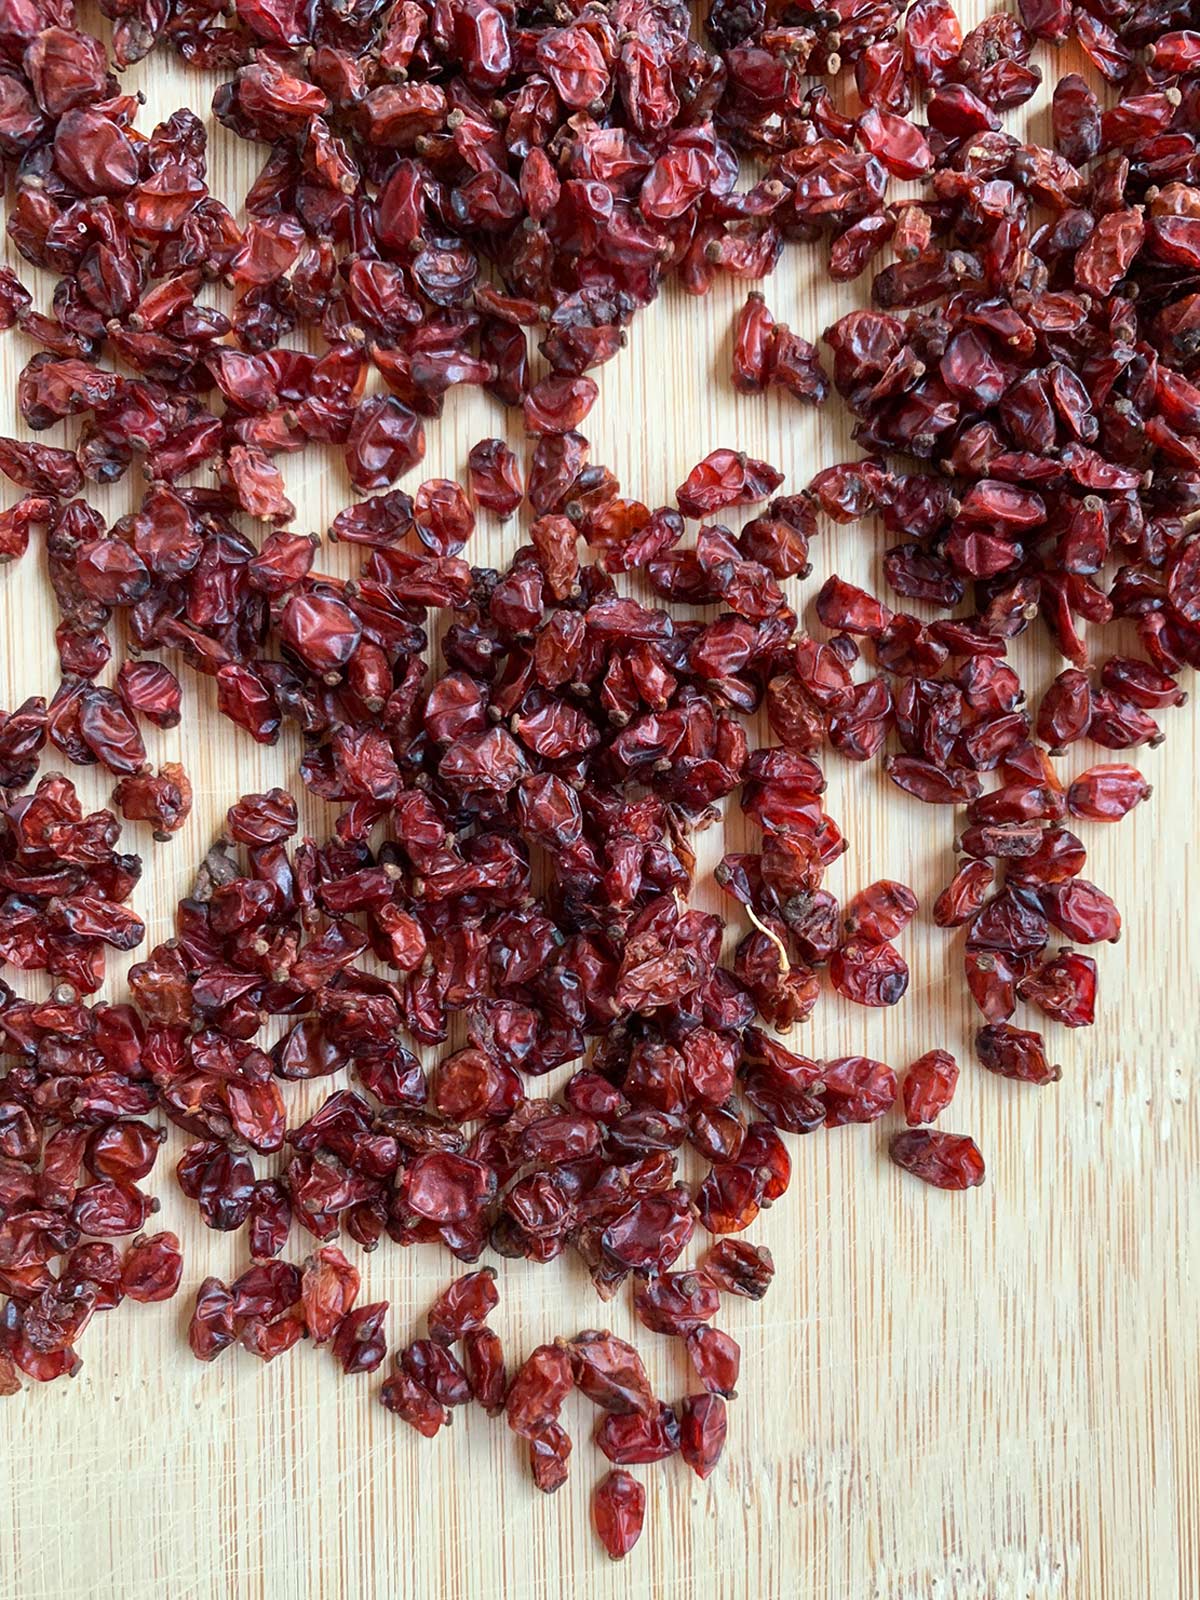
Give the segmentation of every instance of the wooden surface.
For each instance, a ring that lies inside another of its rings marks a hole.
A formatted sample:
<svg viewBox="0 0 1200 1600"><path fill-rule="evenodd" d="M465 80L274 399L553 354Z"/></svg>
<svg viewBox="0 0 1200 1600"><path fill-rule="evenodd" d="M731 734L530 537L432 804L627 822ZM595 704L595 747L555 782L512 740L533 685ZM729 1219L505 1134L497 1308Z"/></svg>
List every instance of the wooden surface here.
<svg viewBox="0 0 1200 1600"><path fill-rule="evenodd" d="M744 1346L743 1377L723 1463L705 1486L678 1463L636 1470L648 1486L648 1528L634 1556L617 1568L600 1552L587 1522L589 1490L607 1466L589 1441L594 1418L574 1400L565 1419L577 1442L570 1485L550 1500L533 1491L515 1436L473 1410L430 1444L374 1404L377 1378L344 1379L327 1354L305 1345L270 1368L235 1350L211 1368L193 1362L182 1339L195 1286L206 1273L235 1274L246 1242L207 1232L176 1190L171 1168L184 1140L174 1132L153 1183L187 1253L183 1293L171 1305L121 1308L92 1325L75 1383L32 1389L0 1405L0 1594L7 1600L393 1600L656 1596L660 1600L1193 1600L1200 1590L1200 1433L1196 1296L1200 1201L1195 1065L1200 1005L1200 868L1196 852L1197 720L1191 708L1168 714L1166 745L1141 757L1155 797L1120 827L1085 829L1093 878L1116 895L1126 917L1123 943L1101 949L1102 1020L1086 1033L1050 1030L1063 1082L1042 1092L995 1080L974 1065L957 941L922 916L902 940L914 977L903 1004L881 1016L826 997L807 1030L812 1054L866 1050L900 1067L934 1044L954 1049L965 1068L947 1126L974 1134L988 1158L987 1186L961 1197L935 1193L892 1168L883 1155L891 1123L792 1140L793 1187L748 1235L772 1249L780 1272L764 1303L732 1302L719 1320ZM600 374L601 399L585 430L630 493L657 505L705 451L733 441L781 466L799 489L817 466L855 455L837 400L818 414L787 399L735 396L728 382L731 319L745 289L721 285L705 302L668 294L634 323L627 351ZM187 676L184 727L148 738L153 760L183 759L198 796L190 824L167 846L132 828L147 865L135 902L156 941L233 798L277 782L299 791L294 738L265 753L216 717L208 684ZM828 880L842 896L886 873L913 884L926 908L949 874L955 818L887 787L877 764L861 770L830 756L828 804L853 843ZM634 1328L625 1297L604 1308L574 1263L501 1265L500 1329L513 1356L544 1338L598 1324L638 1339L661 1393L683 1392L685 1364L669 1341ZM55 686L52 603L37 552L0 576L1 706ZM423 1308L457 1268L445 1252L385 1246L364 1264L364 1299L389 1298L391 1343L413 1337ZM774 312L812 339L863 291L827 282L822 248L793 247L765 289ZM459 391L429 430L424 475L461 476L473 441L515 427L491 402ZM802 610L830 571L881 585L882 530L870 525L827 529L813 549L814 577L791 588ZM316 450L283 462L301 527L321 530L352 495L339 461ZM182 102L206 112L213 83L158 57L128 76L150 99L144 126ZM210 149L213 191L237 203L255 157L218 130ZM10 431L14 380L32 347L12 333L0 341L3 431ZM484 518L466 554L479 564L502 562L519 532ZM1021 652L1032 682L1057 670L1044 646ZM90 805L108 798L94 773L72 772ZM127 507L126 485L97 499L110 517ZM325 570L348 571L349 551L325 550ZM1073 772L1104 754L1084 747L1063 764Z"/></svg>

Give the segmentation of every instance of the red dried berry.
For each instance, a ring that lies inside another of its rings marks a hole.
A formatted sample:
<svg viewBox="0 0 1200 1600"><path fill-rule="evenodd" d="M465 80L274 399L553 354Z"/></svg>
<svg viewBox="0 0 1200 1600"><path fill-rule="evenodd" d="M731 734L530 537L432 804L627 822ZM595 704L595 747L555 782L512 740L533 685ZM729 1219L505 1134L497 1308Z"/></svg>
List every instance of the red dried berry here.
<svg viewBox="0 0 1200 1600"><path fill-rule="evenodd" d="M951 1190L960 1190L981 1185L985 1179L984 1161L973 1140L966 1136L949 1134L939 1130L913 1129L894 1136L889 1145L889 1155L893 1162L935 1187Z"/></svg>
<svg viewBox="0 0 1200 1600"><path fill-rule="evenodd" d="M641 1534L645 1513L645 1488L627 1472L619 1468L610 1472L597 1486L593 1494L592 1511L597 1534L612 1559L621 1559L633 1548Z"/></svg>
<svg viewBox="0 0 1200 1600"><path fill-rule="evenodd" d="M1090 768L1073 781L1067 791L1067 807L1071 815L1093 821L1118 821L1152 793L1151 787L1133 766L1118 763Z"/></svg>
<svg viewBox="0 0 1200 1600"><path fill-rule="evenodd" d="M1004 1023L996 1023L979 1030L976 1036L976 1051L981 1064L998 1075L1040 1085L1058 1081L1062 1075L1062 1067L1047 1063L1043 1039L1039 1034Z"/></svg>
<svg viewBox="0 0 1200 1600"><path fill-rule="evenodd" d="M430 1337L448 1345L481 1326L499 1302L493 1269L483 1269L457 1280L442 1291L426 1315Z"/></svg>
<svg viewBox="0 0 1200 1600"><path fill-rule="evenodd" d="M876 941L866 937L855 936L847 939L830 959L830 976L835 988L847 998L860 1005L883 1007L897 1004L907 990L909 977L907 964L897 950L885 940Z"/></svg>
<svg viewBox="0 0 1200 1600"><path fill-rule="evenodd" d="M959 1070L954 1057L946 1050L934 1049L924 1054L909 1066L903 1082L902 1091L905 1119L910 1126L934 1122L950 1102L958 1082Z"/></svg>
<svg viewBox="0 0 1200 1600"><path fill-rule="evenodd" d="M680 1450L684 1460L700 1479L706 1479L714 1471L723 1451L727 1432L726 1401L719 1395L707 1394L686 1397L682 1404L680 1418Z"/></svg>

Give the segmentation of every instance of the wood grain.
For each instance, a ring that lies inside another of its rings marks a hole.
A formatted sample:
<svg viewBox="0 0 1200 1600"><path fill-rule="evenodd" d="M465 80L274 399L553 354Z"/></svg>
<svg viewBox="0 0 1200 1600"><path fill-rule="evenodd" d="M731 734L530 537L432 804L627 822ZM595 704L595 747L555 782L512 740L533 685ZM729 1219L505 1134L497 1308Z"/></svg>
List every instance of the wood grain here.
<svg viewBox="0 0 1200 1600"><path fill-rule="evenodd" d="M929 1191L886 1163L886 1126L792 1140L793 1187L750 1235L773 1249L780 1275L764 1303L731 1305L722 1322L744 1345L744 1378L722 1467L703 1487L677 1463L646 1470L648 1533L629 1562L611 1567L589 1532L588 1496L605 1465L588 1441L593 1419L573 1401L566 1419L577 1441L571 1483L551 1501L535 1494L508 1430L472 1413L430 1445L374 1405L374 1380L344 1380L325 1354L304 1346L270 1369L235 1352L210 1369L193 1363L181 1338L197 1281L239 1269L239 1244L203 1229L170 1174L183 1140L173 1134L156 1179L164 1225L177 1229L188 1252L184 1292L173 1305L121 1308L88 1331L77 1381L28 1391L0 1407L0 1594L15 1600L417 1600L537 1600L571 1594L760 1600L1193 1600L1200 1591L1200 1421L1196 1295L1200 1201L1195 1062L1200 1006L1197 716L1171 712L1166 745L1141 757L1155 797L1120 827L1089 829L1090 872L1124 907L1125 939L1101 950L1102 1021L1081 1036L1054 1031L1064 1080L1045 1092L996 1081L970 1064L971 1017L958 974L958 945L923 916L903 939L914 982L902 1006L881 1017L826 999L809 1027L812 1053L870 1052L900 1066L935 1043L954 1049L966 1066L948 1125L974 1133L990 1164L986 1188L958 1198ZM635 322L627 350L601 374L601 401L585 430L630 493L657 505L705 451L732 440L780 465L798 489L818 466L853 455L845 413L732 393L728 380L731 319L744 291L721 284L705 302L670 293ZM229 804L242 790L295 781L296 741L264 753L216 717L208 683L188 678L185 726L151 738L154 760L183 759L197 788L194 817L169 846L138 838L147 868L135 902L157 940ZM954 820L886 788L880 771L829 760L829 810L847 826L853 850L829 875L841 895L885 873L911 882L927 906L948 875ZM602 1308L571 1263L537 1270L502 1262L500 1329L512 1353L593 1322L633 1333L625 1299ZM55 616L37 553L0 577L1 705L53 688ZM364 1297L390 1299L392 1340L405 1340L454 1265L442 1252L389 1248L364 1261ZM827 281L822 249L793 248L765 289L774 312L812 339L863 292ZM481 397L455 392L430 433L425 475L461 476L474 440L517 427ZM884 533L871 525L827 529L814 549L815 576L792 589L802 610L829 571L879 584ZM315 451L284 463L300 526L321 530L352 495L339 461ZM182 103L206 109L213 83L158 56L127 76L149 99L143 126ZM253 154L215 129L211 150L213 191L236 203L255 167ZM0 342L1 425L12 432L14 380L32 348L13 333ZM640 1333L657 1386L678 1394L687 1375L670 1342ZM478 564L501 563L520 535L485 518L468 552ZM1035 683L1057 669L1045 648L1022 641L1021 664ZM107 798L96 774L73 772L89 806ZM128 488L97 496L106 516L126 510ZM349 552L325 548L326 570L349 572ZM1063 763L1072 772L1100 756L1089 748ZM1042 54L1048 74L1076 64ZM1044 103L1031 125L1044 138Z"/></svg>

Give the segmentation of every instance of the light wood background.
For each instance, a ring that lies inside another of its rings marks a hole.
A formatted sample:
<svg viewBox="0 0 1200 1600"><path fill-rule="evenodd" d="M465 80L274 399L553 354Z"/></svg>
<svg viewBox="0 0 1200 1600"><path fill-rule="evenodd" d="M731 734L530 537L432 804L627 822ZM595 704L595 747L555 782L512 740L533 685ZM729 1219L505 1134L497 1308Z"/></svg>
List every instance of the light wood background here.
<svg viewBox="0 0 1200 1600"><path fill-rule="evenodd" d="M889 1166L884 1153L891 1123L793 1140L794 1184L748 1235L773 1249L780 1273L763 1303L731 1302L719 1320L744 1346L743 1378L722 1466L704 1486L678 1462L638 1470L650 1497L646 1535L627 1563L611 1566L589 1530L588 1495L607 1465L589 1441L594 1418L574 1399L565 1418L577 1442L570 1484L550 1500L533 1490L517 1439L473 1410L430 1444L374 1404L378 1378L344 1379L327 1354L304 1345L268 1369L236 1349L211 1368L193 1362L182 1339L196 1283L211 1271L229 1278L244 1264L245 1238L211 1234L177 1192L171 1169L184 1140L174 1131L153 1182L187 1252L183 1293L167 1306L126 1306L97 1320L85 1338L81 1376L0 1403L0 1593L8 1600L493 1600L552 1600L568 1594L733 1600L1190 1600L1200 1593L1200 1424L1196 1290L1200 1203L1195 1062L1200 1003L1197 720L1191 707L1167 715L1167 743L1140 755L1155 797L1119 828L1086 828L1093 878L1116 895L1126 917L1123 943L1101 948L1102 1020L1089 1032L1049 1031L1064 1079L1045 1091L995 1080L975 1065L957 941L922 916L902 941L914 978L903 1004L883 1016L826 997L808 1028L811 1053L870 1052L900 1067L934 1044L954 1049L965 1070L946 1125L975 1135L989 1162L987 1186L961 1197L933 1192ZM735 441L782 467L797 490L817 467L856 454L838 401L817 413L783 397L737 397L728 383L731 323L745 286L721 285L703 302L668 293L633 324L628 349L599 375L602 399L584 429L630 493L658 505L709 448ZM297 790L295 738L266 753L215 715L209 683L187 676L185 725L147 738L154 761L182 759L196 788L195 814L175 841L157 847L136 827L147 870L134 900L156 941L233 798L276 782ZM927 907L952 870L953 815L909 800L868 769L829 757L829 805L853 843L828 880L843 897L882 874L911 882ZM685 1364L671 1342L635 1327L625 1297L604 1308L574 1263L538 1269L502 1262L499 1327L514 1358L542 1339L597 1323L637 1339L664 1396L683 1392ZM0 705L55 687L52 596L36 550L0 576ZM389 1298L392 1344L414 1336L423 1309L458 1267L446 1253L386 1246L363 1264L363 1299ZM793 247L764 289L775 313L812 339L864 291L827 282L822 248ZM481 396L457 391L429 431L425 475L461 476L475 439L520 428ZM830 571L880 585L884 532L871 525L827 529L813 549L814 577L791 588L802 611ZM339 461L316 450L283 463L301 527L321 530L353 495ZM149 98L143 126L185 102L206 113L213 83L158 56L127 76ZM234 204L255 170L256 154L212 125L211 187ZM14 379L32 347L12 333L0 341L0 425L14 432ZM483 517L467 556L500 564L520 533ZM1035 684L1058 669L1044 645L1023 640L1019 659ZM103 803L107 784L74 770L87 803ZM97 497L110 517L127 508L128 486ZM348 572L352 551L325 549L324 569ZM1045 96L1030 107L1033 136L1046 139ZM1105 753L1083 747L1063 763L1072 773ZM1048 76L1078 63L1039 51Z"/></svg>

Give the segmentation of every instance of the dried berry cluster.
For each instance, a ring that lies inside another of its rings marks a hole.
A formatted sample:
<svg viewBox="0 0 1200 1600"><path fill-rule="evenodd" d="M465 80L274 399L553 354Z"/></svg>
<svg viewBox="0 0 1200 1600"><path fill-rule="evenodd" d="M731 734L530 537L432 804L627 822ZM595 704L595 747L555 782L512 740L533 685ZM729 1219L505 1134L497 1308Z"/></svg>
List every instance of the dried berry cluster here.
<svg viewBox="0 0 1200 1600"><path fill-rule="evenodd" d="M276 1250L253 1251L258 1259L228 1286L213 1276L204 1280L198 1289L188 1334L191 1351L198 1360L210 1362L236 1341L264 1361L271 1361L307 1336L317 1344L327 1344L347 1375L377 1370L386 1352L382 1326L388 1302L355 1306L361 1276L338 1247L325 1247L310 1255L301 1268L275 1258Z"/></svg>
<svg viewBox="0 0 1200 1600"><path fill-rule="evenodd" d="M19 1388L18 1370L39 1383L74 1374L80 1363L74 1347L96 1312L116 1307L124 1297L143 1302L170 1298L179 1287L183 1259L174 1233L139 1234L160 1202L138 1186L153 1167L166 1132L143 1121L157 1098L140 1060L141 1027L130 1005L88 1004L56 994L40 1004L22 1000L0 985L0 1052L7 1064L0 1086L0 1289L8 1297L0 1313L0 1396ZM109 1240L137 1234L121 1258Z"/></svg>
<svg viewBox="0 0 1200 1600"><path fill-rule="evenodd" d="M19 969L47 972L79 994L94 994L105 981L105 946L127 952L145 938L144 922L126 905L141 875L141 858L116 851L121 825L107 809L84 816L73 783L58 774L44 778L33 792L15 796L0 812L0 885L5 893L0 905L0 960ZM22 723L37 729L37 739L45 739L44 723L24 710L13 714L0 736Z"/></svg>
<svg viewBox="0 0 1200 1600"><path fill-rule="evenodd" d="M470 759L507 760L503 811L488 828L477 818L459 850L452 799L432 780L397 800L398 837L372 850L359 839L285 844L296 825L295 803L280 791L246 797L229 811L228 836L246 846L244 865L224 841L208 854L193 895L179 906L177 935L129 971L129 984L145 1028L142 1057L166 1115L199 1139L181 1158L180 1180L213 1228L250 1226L256 1257L278 1253L292 1217L321 1240L344 1224L359 1243L441 1241L470 1261L486 1247L546 1262L569 1245L581 1253L606 1296L631 1272L665 1271L688 1243L696 1215L720 1232L713 1184L691 1192L677 1181L677 1155L685 1144L746 1183L734 1226L752 1221L772 1167L786 1185L787 1157L769 1125L748 1122L731 1101L755 1005L735 977L718 965L722 920L678 906L690 883L678 821L663 800L617 801L590 816L592 793L554 773L527 773L520 745L499 726L443 743L442 771ZM329 1077L350 1069L359 1087L336 1090L304 1123L288 1128L280 1082ZM468 1044L438 1061L430 1079L400 1037L440 1044L454 1012L465 1013ZM589 1034L602 1037L556 1099L532 1097L527 1079L583 1057ZM529 856L542 839L554 848L557 881L548 898L533 894ZM249 1152L270 1155L289 1149L282 1180L257 1179ZM268 1017L283 1017L286 1031L266 1050L255 1041ZM488 808L498 804L492 787L475 791Z"/></svg>
<svg viewBox="0 0 1200 1600"><path fill-rule="evenodd" d="M492 1273L486 1268L453 1282L428 1313L429 1338L415 1340L395 1355L395 1371L379 1391L382 1404L428 1438L451 1421L451 1409L474 1400L494 1416L503 1411L511 1429L527 1442L531 1471L538 1489L550 1494L566 1483L572 1440L558 1419L567 1397L576 1389L605 1414L594 1435L598 1448L615 1466L593 1491L593 1513L597 1533L610 1556L624 1557L640 1537L645 1512L645 1489L624 1467L666 1460L677 1454L703 1480L713 1473L726 1439L726 1399L735 1398L741 1351L732 1337L711 1325L723 1292L760 1300L775 1273L768 1251L723 1238L695 1272L663 1273L647 1280L635 1296L636 1313L648 1329L682 1339L702 1392L688 1395L674 1408L657 1399L637 1349L609 1332L587 1330L570 1339L536 1347L509 1380L500 1340L486 1322L499 1300ZM463 1354L461 1362L449 1347L460 1340Z"/></svg>
<svg viewBox="0 0 1200 1600"><path fill-rule="evenodd" d="M1150 793L1134 766L1110 762L1063 785L1052 758L1082 738L1115 752L1160 740L1155 712L1183 700L1177 675L1200 659L1200 39L1187 6L1030 0L964 34L947 0L842 0L816 13L713 0L702 43L682 6L626 0L545 11L486 0L397 0L393 5L125 0L111 6L118 68L163 42L215 74L219 122L265 150L243 228L208 188L205 128L185 109L144 136L97 40L77 29L70 0L12 0L0 36L0 150L13 175L10 239L58 280L49 314L0 271L0 322L37 342L16 396L31 431L78 419L74 448L0 438L0 470L25 493L0 519L0 560L19 558L40 529L59 613L60 687L0 720L2 959L59 981L45 1003L1 991L0 1389L74 1371L74 1344L95 1309L174 1293L182 1265L174 1236L137 1237L121 1261L106 1239L138 1233L157 1203L140 1190L160 1140L142 1119L156 1107L192 1137L177 1177L211 1228L247 1231L251 1265L233 1282L201 1285L189 1339L205 1361L235 1342L268 1360L309 1336L355 1373L383 1363L385 1304L356 1305L360 1274L332 1240L440 1242L461 1258L581 1256L604 1299L632 1276L641 1321L685 1340L702 1390L673 1410L655 1399L636 1350L606 1333L538 1347L508 1382L486 1268L452 1284L382 1386L384 1404L430 1435L472 1396L526 1439L539 1487L562 1484L570 1445L558 1412L576 1387L605 1411L597 1442L616 1468L595 1492L596 1527L615 1556L638 1538L646 1496L624 1467L678 1453L703 1477L719 1457L739 1351L711 1322L722 1290L761 1295L772 1272L766 1252L723 1238L697 1271L675 1270L696 1229L738 1233L789 1186L787 1134L876 1120L903 1101L892 1160L942 1189L984 1181L974 1141L931 1127L955 1093L957 1062L934 1048L904 1074L860 1055L815 1061L774 1036L810 1015L822 983L864 1006L897 1004L909 980L899 941L919 906L906 885L881 879L840 907L822 879L847 842L824 808L820 752L884 763L892 784L923 801L964 808L959 866L932 910L940 926L962 928L982 1066L1034 1084L1058 1078L1040 1035L1010 1022L1020 1000L1073 1028L1093 1021L1097 966L1072 946L1116 939L1121 921L1065 820L1115 821ZM888 246L870 301L825 332L830 367L752 293L735 326L734 387L847 403L864 453L783 497L779 470L734 448L713 449L657 509L627 496L579 431L634 314L670 275L698 294L720 273L763 278L789 242L826 236L833 277L855 278ZM170 836L192 804L182 768L149 769L141 726L178 723L182 689L155 650L213 679L220 712L265 744L291 722L305 738L301 781L338 811L331 839L300 838L296 801L280 789L238 800L165 941L129 974L134 1006L86 1005L103 980L103 948L142 940L129 900L141 863L116 853L116 817L83 817L70 783L53 774L27 795L43 745L113 773L122 814ZM471 450L467 481L391 487L423 458L425 423L460 382L520 409L533 446L526 468L499 438ZM785 585L805 576L820 520L882 519L892 598L945 614L928 621L830 575L803 631ZM318 570L320 540L295 533L279 459L312 445L337 446L361 500L335 518L329 539L365 552L353 580ZM691 908L695 837L736 789L762 847L723 858L716 879L752 925L725 966L723 918ZM1001 128L1041 82L1032 46L1073 36L1123 97L1108 111L1074 73L1055 85L1051 150ZM528 536L503 572L467 564L476 507L508 517L525 504ZM1038 618L1066 666L1031 712L1007 645ZM138 462L148 487L112 527L78 495ZM1128 620L1144 651L1092 662L1087 630ZM291 1125L283 1082L353 1075ZM401 1040L438 1047L461 1014L467 1042L426 1069ZM779 745L751 752L740 718L762 707ZM853 67L854 113L810 77ZM301 1268L282 1259L294 1224L318 1243ZM105 688L117 617L131 648ZM574 1067L556 1095L532 1094L532 1078ZM217 278L238 292L227 315L205 298ZM755 157L758 181L739 191L739 155ZM924 187L888 203L889 178Z"/></svg>
<svg viewBox="0 0 1200 1600"><path fill-rule="evenodd" d="M726 1433L726 1400L735 1398L741 1351L733 1338L711 1325L723 1293L761 1300L775 1274L770 1252L747 1243L722 1238L695 1272L662 1273L645 1281L635 1296L636 1313L648 1329L682 1339L702 1392L685 1396L674 1409L655 1398L641 1358L628 1342L596 1329L535 1348L510 1379L500 1338L487 1323L499 1300L494 1271L486 1267L451 1282L427 1312L428 1334L395 1351L392 1372L379 1389L380 1404L428 1438L450 1424L453 1409L474 1401L495 1417L503 1411L512 1430L526 1442L532 1476L539 1490L551 1494L567 1481L572 1441L559 1419L564 1401L576 1389L605 1413L594 1434L598 1449L616 1467L597 1485L593 1502L597 1532L611 1556L624 1556L640 1536L646 1491L624 1468L679 1456L702 1480L710 1475L722 1454ZM306 1337L329 1347L347 1375L376 1371L387 1353L382 1328L387 1302L356 1306L360 1275L340 1249L328 1245L312 1254L301 1268L280 1260L258 1259L230 1285L208 1278L198 1289L188 1339L196 1359L212 1361L235 1342L268 1362ZM147 1253L152 1242L138 1241L130 1254Z"/></svg>

